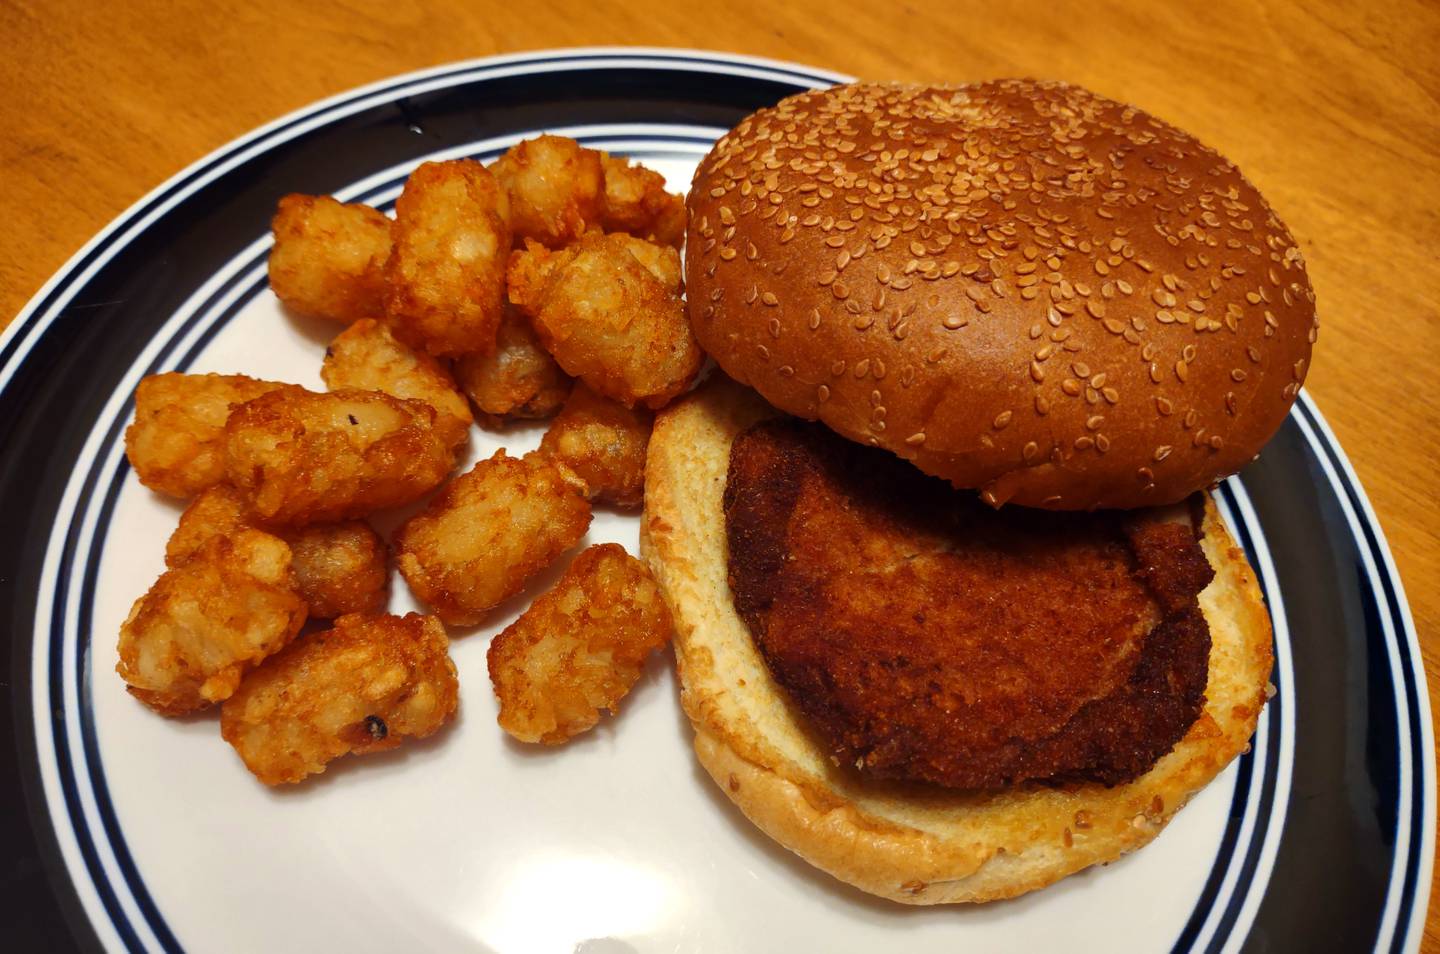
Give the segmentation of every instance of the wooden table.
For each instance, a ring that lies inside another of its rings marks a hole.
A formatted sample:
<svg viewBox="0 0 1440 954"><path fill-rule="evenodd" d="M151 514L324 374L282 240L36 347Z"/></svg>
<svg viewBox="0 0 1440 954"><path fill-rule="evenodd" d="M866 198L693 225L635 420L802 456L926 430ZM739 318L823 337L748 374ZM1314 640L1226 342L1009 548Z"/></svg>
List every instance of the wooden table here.
<svg viewBox="0 0 1440 954"><path fill-rule="evenodd" d="M0 328L80 245L144 192L230 138L314 100L399 72L487 54L557 46L619 44L708 47L799 61L870 78L953 82L1008 75L1058 76L1135 103L1191 131L1238 162L1288 222L1304 249L1319 302L1322 330L1308 384L1365 483L1395 553L1417 622L1433 694L1440 681L1440 393L1435 383L1440 344L1440 5L1404 0L1365 4L1223 1L1172 8L1146 2L1079 4L872 4L866 12L813 2L727 2L699 11L657 2L623 12L594 3L425 4L284 3L267 0L114 4L0 0L0 34L8 41L0 65L0 172ZM1440 950L1440 910L1431 905L1426 948Z"/></svg>

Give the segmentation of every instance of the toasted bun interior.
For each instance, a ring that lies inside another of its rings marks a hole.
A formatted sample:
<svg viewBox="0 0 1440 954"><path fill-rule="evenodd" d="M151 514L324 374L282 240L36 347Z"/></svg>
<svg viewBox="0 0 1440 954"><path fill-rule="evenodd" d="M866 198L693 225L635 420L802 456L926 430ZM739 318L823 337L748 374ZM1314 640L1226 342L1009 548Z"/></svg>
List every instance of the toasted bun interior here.
<svg viewBox="0 0 1440 954"><path fill-rule="evenodd" d="M1265 701L1271 661L1271 627L1253 573L1208 500L1202 546L1217 575L1198 600L1212 631L1207 706L1186 736L1145 775L1111 789L1094 783L1057 789L1027 784L1002 793L973 793L870 782L832 764L800 723L772 679L746 627L733 608L727 581L726 535L722 503L731 443L740 430L776 411L748 390L718 375L660 414L650 443L641 548L675 616L677 661L685 710L695 728L695 754L722 790L760 829L813 865L872 894L910 904L976 902L1017 896L1097 863L1110 861L1149 842L1196 791L1213 779L1247 745Z"/></svg>

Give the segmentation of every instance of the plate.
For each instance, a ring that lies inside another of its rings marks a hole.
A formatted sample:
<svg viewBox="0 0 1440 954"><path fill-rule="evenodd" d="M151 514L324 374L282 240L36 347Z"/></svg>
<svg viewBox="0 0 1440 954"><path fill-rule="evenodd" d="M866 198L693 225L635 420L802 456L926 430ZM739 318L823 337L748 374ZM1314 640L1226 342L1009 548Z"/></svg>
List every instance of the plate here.
<svg viewBox="0 0 1440 954"><path fill-rule="evenodd" d="M871 899L814 871L753 830L696 765L669 660L657 657L621 714L567 748L539 753L509 742L498 728L484 660L488 638L509 620L454 638L462 689L461 718L438 737L382 756L344 761L310 783L277 793L255 783L219 736L215 717L162 720L128 698L113 671L118 623L157 574L178 507L140 487L119 442L140 376L165 370L238 371L317 387L322 348L339 328L285 316L265 285L269 217L283 192L329 193L389 209L407 172L422 160L469 155L488 161L519 139L547 130L644 161L681 189L714 138L754 108L845 77L807 67L705 52L589 48L486 59L400 77L322 102L258 130L187 169L122 215L52 278L0 340L0 602L12 640L0 672L13 746L0 756L6 903L18 949L136 951L534 951L538 952L984 950L1417 950L1423 925L1436 828L1432 728L1414 627L1381 531L1348 463L1308 395L1257 461L1216 495L1263 582L1275 626L1277 690L1248 752L1215 781L1145 850L1014 901L975 907L912 909ZM538 428L473 434L471 457L536 446ZM636 547L635 517L599 514L589 537ZM413 606L397 581L392 608Z"/></svg>

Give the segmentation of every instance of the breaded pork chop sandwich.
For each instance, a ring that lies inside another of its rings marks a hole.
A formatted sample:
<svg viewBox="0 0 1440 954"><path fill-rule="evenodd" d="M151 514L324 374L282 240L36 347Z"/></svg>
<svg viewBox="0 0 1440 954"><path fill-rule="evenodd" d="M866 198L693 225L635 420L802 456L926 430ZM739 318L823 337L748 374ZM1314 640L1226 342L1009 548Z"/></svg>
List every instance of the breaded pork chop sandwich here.
<svg viewBox="0 0 1440 954"><path fill-rule="evenodd" d="M803 94L753 114L719 141L698 169L688 201L687 290L693 331L723 372L660 415L650 444L642 545L676 618L679 671L698 758L729 797L766 833L825 871L874 894L914 904L988 900L1021 894L1145 844L1247 745L1267 696L1272 632L1253 574L1205 492L1252 458L1280 425L1302 384L1315 334L1313 295L1295 241L1236 167L1184 133L1136 109L1064 84L1006 81L948 88L860 84Z"/></svg>

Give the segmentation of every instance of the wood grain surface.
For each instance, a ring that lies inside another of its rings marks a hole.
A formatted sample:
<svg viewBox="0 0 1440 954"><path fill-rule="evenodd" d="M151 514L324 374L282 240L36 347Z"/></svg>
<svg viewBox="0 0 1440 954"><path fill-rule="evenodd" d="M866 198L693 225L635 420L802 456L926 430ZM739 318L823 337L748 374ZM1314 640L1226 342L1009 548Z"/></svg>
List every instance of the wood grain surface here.
<svg viewBox="0 0 1440 954"><path fill-rule="evenodd" d="M1012 75L1064 78L1141 106L1213 144L1240 165L1294 231L1308 260L1323 325L1307 387L1330 421L1363 480L1396 556L1419 630L1432 696L1440 678L1440 393L1435 376L1440 363L1440 4L1405 0L1364 3L1243 0L1170 5L1147 2L874 4L855 10L833 2L606 3L344 2L95 2L0 0L0 90L0 219L0 326L8 322L56 268L107 222L164 179L227 141L281 114L359 84L458 59L548 47L624 44L704 47L793 60L869 78L953 82ZM1431 905L1425 948L1440 951L1440 913Z"/></svg>

